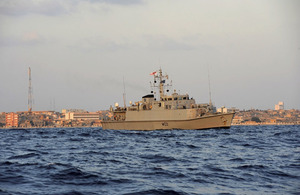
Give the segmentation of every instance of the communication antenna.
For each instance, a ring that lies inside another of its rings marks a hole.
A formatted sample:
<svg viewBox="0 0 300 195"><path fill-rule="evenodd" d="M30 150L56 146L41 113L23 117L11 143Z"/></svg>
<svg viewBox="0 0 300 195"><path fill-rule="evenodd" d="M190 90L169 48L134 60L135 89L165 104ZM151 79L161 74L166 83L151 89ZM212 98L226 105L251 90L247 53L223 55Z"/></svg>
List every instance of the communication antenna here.
<svg viewBox="0 0 300 195"><path fill-rule="evenodd" d="M52 100L50 98L50 109L48 110L52 110L53 106L52 105Z"/></svg>
<svg viewBox="0 0 300 195"><path fill-rule="evenodd" d="M210 76L209 65L208 67L208 75L209 89L209 105L212 105L211 96L211 89L210 80Z"/></svg>
<svg viewBox="0 0 300 195"><path fill-rule="evenodd" d="M55 98L53 98L53 110L55 113Z"/></svg>
<svg viewBox="0 0 300 195"><path fill-rule="evenodd" d="M51 111L55 111L55 98L51 99L50 100L50 109Z"/></svg>
<svg viewBox="0 0 300 195"><path fill-rule="evenodd" d="M33 99L33 95L31 81L31 68L29 67L28 73L29 77L29 81L28 96L28 111L29 113L32 112Z"/></svg>
<svg viewBox="0 0 300 195"><path fill-rule="evenodd" d="M123 90L124 88L123 96L124 108L126 108L126 99L125 86L124 75L123 78Z"/></svg>

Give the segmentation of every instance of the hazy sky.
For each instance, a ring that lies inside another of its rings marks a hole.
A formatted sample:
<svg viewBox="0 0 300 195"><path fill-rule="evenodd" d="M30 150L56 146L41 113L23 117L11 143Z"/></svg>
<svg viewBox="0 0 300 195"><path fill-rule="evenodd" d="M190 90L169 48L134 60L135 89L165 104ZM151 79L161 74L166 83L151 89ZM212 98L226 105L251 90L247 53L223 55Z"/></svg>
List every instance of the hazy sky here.
<svg viewBox="0 0 300 195"><path fill-rule="evenodd" d="M126 84L127 101L139 101L141 97L151 91L149 83L153 78L148 74L160 68L168 73L173 82L174 88L195 98L198 103L209 102L208 83L208 68L210 73L212 100L216 106L236 107L242 109L256 108L261 109L274 109L274 105L283 100L286 108L300 109L300 1L294 0L145 0L0 0L0 112L18 111L27 110L28 88L28 67L32 68L32 81L34 101L34 110L51 110L55 99L55 109L59 111L64 108L80 108L92 111L107 109L116 102L122 105L123 76Z"/></svg>

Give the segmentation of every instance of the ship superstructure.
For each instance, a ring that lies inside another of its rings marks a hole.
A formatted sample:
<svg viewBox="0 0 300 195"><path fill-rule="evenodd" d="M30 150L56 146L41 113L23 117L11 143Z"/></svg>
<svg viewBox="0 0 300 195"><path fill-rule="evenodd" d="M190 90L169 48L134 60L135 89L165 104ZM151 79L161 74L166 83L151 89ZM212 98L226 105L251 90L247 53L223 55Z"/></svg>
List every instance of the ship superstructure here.
<svg viewBox="0 0 300 195"><path fill-rule="evenodd" d="M143 96L141 101L136 102L127 107L121 107L116 103L115 108L111 107L110 109L113 114L113 118L111 120L103 121L103 129L115 129L138 130L174 129L196 129L219 128L223 127L229 129L234 113L221 114L215 113L215 108L211 103L205 104L196 104L196 101L187 94L181 95L174 90L170 95L170 88L173 85L168 82L169 78L168 75L163 75L162 70L161 69L150 74L154 76L154 82L150 85L157 91L151 91L151 94Z"/></svg>

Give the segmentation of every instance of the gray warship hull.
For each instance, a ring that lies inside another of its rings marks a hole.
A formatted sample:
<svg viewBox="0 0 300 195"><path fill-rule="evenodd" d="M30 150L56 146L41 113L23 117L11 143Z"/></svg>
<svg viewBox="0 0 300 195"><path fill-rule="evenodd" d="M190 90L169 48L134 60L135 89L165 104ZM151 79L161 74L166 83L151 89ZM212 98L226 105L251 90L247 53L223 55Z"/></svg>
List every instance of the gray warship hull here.
<svg viewBox="0 0 300 195"><path fill-rule="evenodd" d="M103 121L102 124L103 129L120 130L169 130L173 129L184 130L198 130L216 128L230 128L234 113L226 113L224 114L215 114L191 119L179 120L154 120L146 121L148 120L136 121Z"/></svg>

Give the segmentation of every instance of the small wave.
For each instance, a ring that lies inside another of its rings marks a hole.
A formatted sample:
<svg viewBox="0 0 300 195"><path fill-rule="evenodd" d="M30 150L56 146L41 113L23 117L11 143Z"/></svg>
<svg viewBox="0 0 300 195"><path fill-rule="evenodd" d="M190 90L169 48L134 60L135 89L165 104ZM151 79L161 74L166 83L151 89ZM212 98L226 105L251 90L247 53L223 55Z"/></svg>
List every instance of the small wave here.
<svg viewBox="0 0 300 195"><path fill-rule="evenodd" d="M300 177L296 175L292 175L278 170L271 170L273 171L268 171L266 172L268 175L280 177L293 178L299 178L300 180Z"/></svg>
<svg viewBox="0 0 300 195"><path fill-rule="evenodd" d="M274 136L288 136L294 133L291 131L282 131L284 132L279 132L274 134Z"/></svg>
<svg viewBox="0 0 300 195"><path fill-rule="evenodd" d="M12 173L8 175L0 175L0 183L4 183L17 184L22 184L27 183L27 180L23 177L25 176L15 174L13 173Z"/></svg>
<svg viewBox="0 0 300 195"><path fill-rule="evenodd" d="M66 130L61 130L57 132L59 133L57 134L62 134L60 135L66 134Z"/></svg>
<svg viewBox="0 0 300 195"><path fill-rule="evenodd" d="M78 134L78 136L89 137L90 135L90 133L82 133Z"/></svg>
<svg viewBox="0 0 300 195"><path fill-rule="evenodd" d="M239 139L237 139L230 137L226 139L225 142L225 143L229 144L233 144L234 142L234 144L239 143L242 141Z"/></svg>
<svg viewBox="0 0 300 195"><path fill-rule="evenodd" d="M74 191L73 189L73 191L62 193L62 195L85 195L85 193L82 193L78 191Z"/></svg>
<svg viewBox="0 0 300 195"><path fill-rule="evenodd" d="M156 163L169 162L176 160L175 158L169 156L159 155L161 154L157 154L153 155L145 155L139 156L144 159L149 159L152 163Z"/></svg>
<svg viewBox="0 0 300 195"><path fill-rule="evenodd" d="M111 183L122 184L127 183L131 183L134 181L130 179L119 178L121 179L113 179L108 181Z"/></svg>
<svg viewBox="0 0 300 195"><path fill-rule="evenodd" d="M43 129L44 130L38 130L37 133L38 134L42 135L51 134L51 132Z"/></svg>
<svg viewBox="0 0 300 195"><path fill-rule="evenodd" d="M293 163L289 165L286 167L293 168L299 168L300 171L300 164L293 164Z"/></svg>
<svg viewBox="0 0 300 195"><path fill-rule="evenodd" d="M192 144L188 144L187 147L191 149L193 149L198 148L198 147Z"/></svg>
<svg viewBox="0 0 300 195"><path fill-rule="evenodd" d="M245 161L241 158L232 158L234 159L230 159L229 161L238 162L243 162Z"/></svg>
<svg viewBox="0 0 300 195"><path fill-rule="evenodd" d="M209 165L205 166L205 167L214 172L226 172L226 170L222 169L222 168L210 165Z"/></svg>
<svg viewBox="0 0 300 195"><path fill-rule="evenodd" d="M84 172L76 168L72 167L61 171L57 174L52 175L52 178L55 179L62 180L66 180L71 179L69 180L76 179L82 179L97 178L98 176L96 175Z"/></svg>
<svg viewBox="0 0 300 195"><path fill-rule="evenodd" d="M206 134L201 134L194 136L197 138L212 138L217 136L213 134L209 134L205 133Z"/></svg>
<svg viewBox="0 0 300 195"><path fill-rule="evenodd" d="M208 181L203 179L198 178L196 179L191 180L196 183L207 184L208 183L212 183Z"/></svg>
<svg viewBox="0 0 300 195"><path fill-rule="evenodd" d="M20 128L16 129L12 128L14 129L9 129L9 131L22 132L26 133L30 133L30 131L31 130L22 128L18 129Z"/></svg>
<svg viewBox="0 0 300 195"><path fill-rule="evenodd" d="M47 152L33 149L27 149L26 151L30 152L37 153L45 155L46 154L50 154ZM37 147L37 146L36 145L36 147Z"/></svg>
<svg viewBox="0 0 300 195"><path fill-rule="evenodd" d="M177 195L187 195L187 193L181 192L180 192L173 190L157 189L149 189L151 190L140 191L129 193L123 194L126 195L164 195L168 194Z"/></svg>
<svg viewBox="0 0 300 195"><path fill-rule="evenodd" d="M162 176L166 176L168 178L176 178L176 179L180 178L184 178L187 176L182 173L177 172L173 171L165 170L161 170L157 171L157 170L155 171L150 172L152 173L148 173L149 175Z"/></svg>
<svg viewBox="0 0 300 195"><path fill-rule="evenodd" d="M265 169L266 167L262 165L241 165L243 166L238 166L237 169L243 169L241 170L248 169Z"/></svg>
<svg viewBox="0 0 300 195"><path fill-rule="evenodd" d="M252 147L252 145L251 145L247 143L248 144L244 144L241 146L248 147Z"/></svg>
<svg viewBox="0 0 300 195"><path fill-rule="evenodd" d="M78 141L83 141L85 139L81 138L73 138L75 137L71 138L68 140L78 142L76 141L80 142Z"/></svg>
<svg viewBox="0 0 300 195"><path fill-rule="evenodd" d="M0 162L0 166L6 166L15 164L15 163L8 161L4 161L6 162Z"/></svg>
<svg viewBox="0 0 300 195"><path fill-rule="evenodd" d="M33 153L30 153L26 154L13 156L8 158L9 160L14 159L23 159L35 157L40 155L39 154Z"/></svg>
<svg viewBox="0 0 300 195"><path fill-rule="evenodd" d="M46 165L52 165L64 167L72 167L72 165L67 163L66 163L52 162L54 163L49 163Z"/></svg>
<svg viewBox="0 0 300 195"><path fill-rule="evenodd" d="M26 166L36 166L40 164L35 162L29 163L30 162L26 163L22 163L22 164L20 163L17 165L21 167Z"/></svg>

